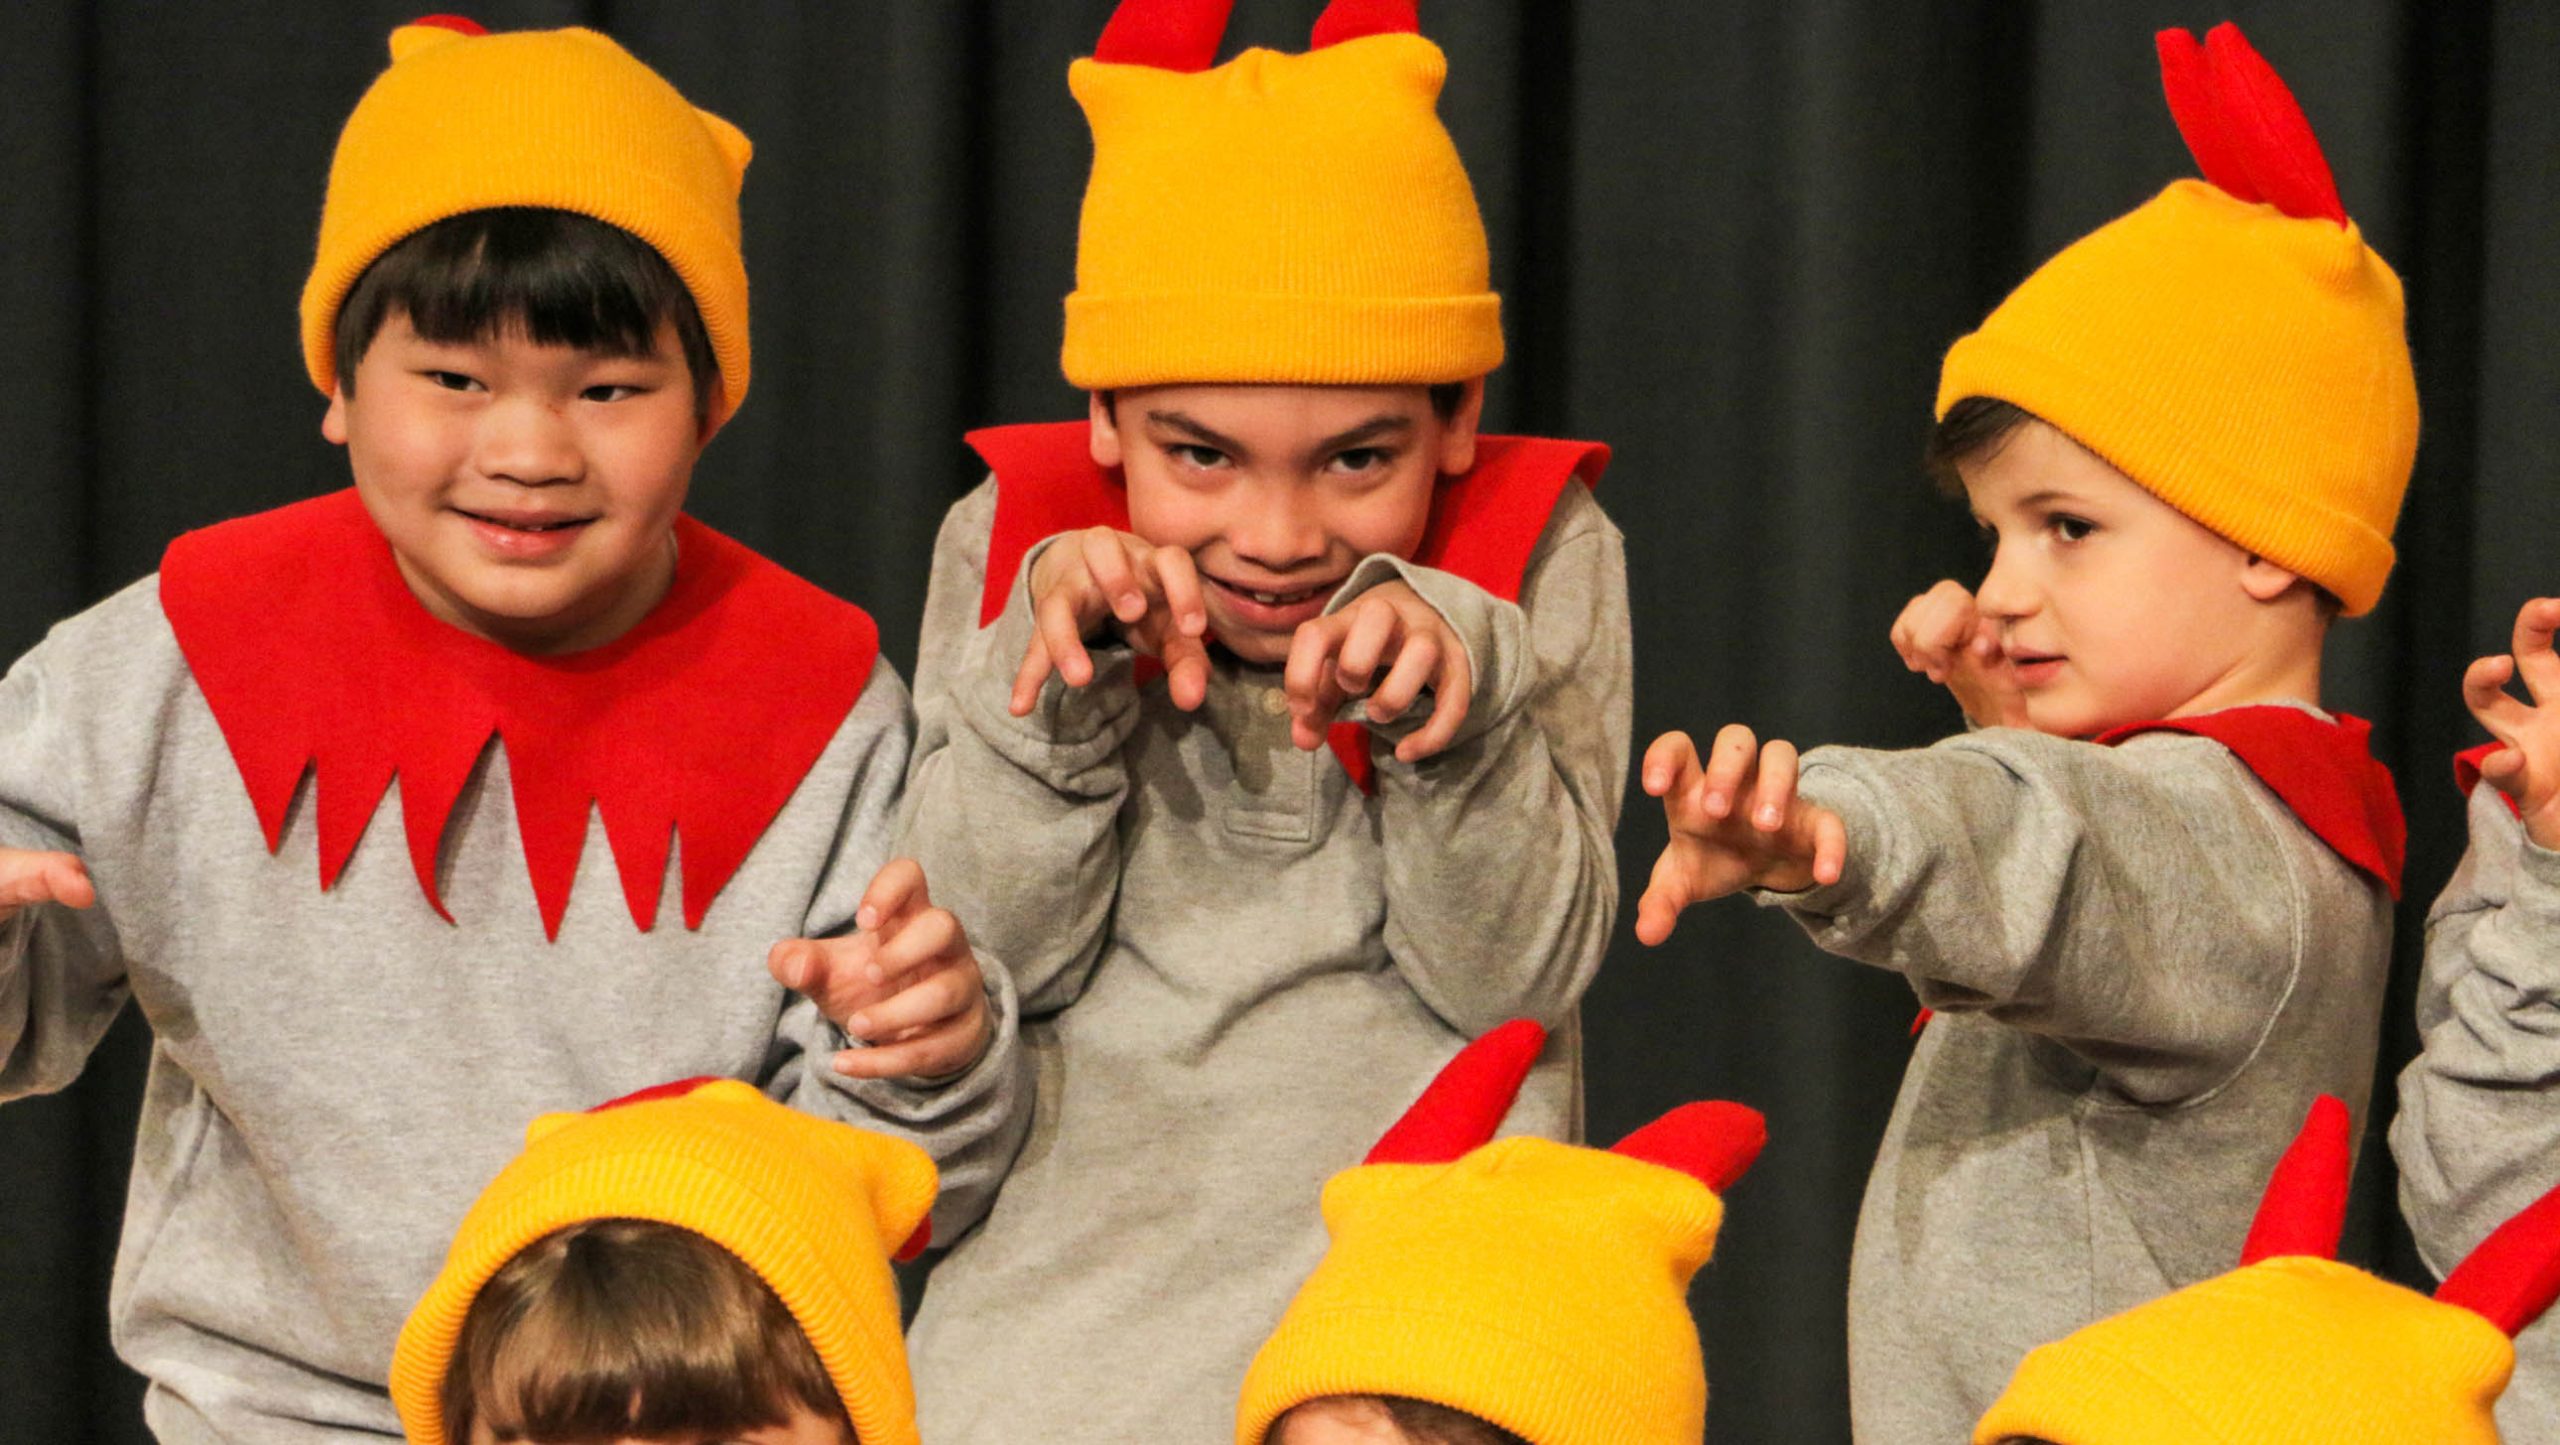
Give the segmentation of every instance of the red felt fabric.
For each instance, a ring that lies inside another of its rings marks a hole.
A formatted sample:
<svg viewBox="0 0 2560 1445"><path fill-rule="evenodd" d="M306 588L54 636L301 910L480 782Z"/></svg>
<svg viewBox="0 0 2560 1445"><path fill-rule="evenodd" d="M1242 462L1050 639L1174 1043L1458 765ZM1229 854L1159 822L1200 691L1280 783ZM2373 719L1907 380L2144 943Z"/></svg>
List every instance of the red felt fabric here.
<svg viewBox="0 0 2560 1445"><path fill-rule="evenodd" d="M1605 444L1503 436L1479 436L1475 468L1438 484L1426 532L1413 560L1464 579L1505 600L1516 602L1530 557L1567 483L1577 477L1595 487L1611 456ZM1092 461L1087 422L1017 424L971 432L965 438L997 479L998 493L981 600L981 627L1001 616L1029 549L1043 538L1091 526L1129 527L1126 494L1120 477ZM1375 786L1366 728L1356 721L1335 724L1327 739L1356 783L1366 792ZM1150 659L1140 659L1141 684L1162 674Z"/></svg>
<svg viewBox="0 0 2560 1445"><path fill-rule="evenodd" d="M1096 44L1094 59L1108 63L1133 64L1186 73L1208 70L1214 63L1232 8L1232 0L1121 0Z"/></svg>
<svg viewBox="0 0 2560 1445"><path fill-rule="evenodd" d="M618 1108L663 1099L683 1097L708 1084L719 1081L719 1076L698 1075L642 1088L593 1106L585 1112L599 1113Z"/></svg>
<svg viewBox="0 0 2560 1445"><path fill-rule="evenodd" d="M2157 36L2164 91L2180 132L2208 181L2244 202L2269 204L2295 219L2325 219L2343 227L2349 222L2324 153L2299 104L2281 78L2232 23L2224 22L2209 31L2200 47L2186 30L2164 30Z"/></svg>
<svg viewBox="0 0 2560 1445"><path fill-rule="evenodd" d="M2395 899L2399 898L2406 843L2405 824L2390 772L2370 755L2370 723L2346 714L2329 723L2296 708L2267 705L2236 708L2191 718L2130 724L2103 733L2095 740L2109 746L2148 732L2169 731L2210 738L2224 745L2322 841L2351 864L2382 882Z"/></svg>
<svg viewBox="0 0 2560 1445"><path fill-rule="evenodd" d="M1746 1173L1767 1143L1766 1119L1757 1111L1736 1103L1718 1100L1684 1104L1628 1135L1612 1148L1613 1153L1650 1162L1692 1176L1720 1196Z"/></svg>
<svg viewBox="0 0 2560 1445"><path fill-rule="evenodd" d="M446 29L462 35L476 37L485 36L489 33L485 26L473 19L456 14L439 13L423 16L411 22L412 25Z"/></svg>
<svg viewBox="0 0 2560 1445"><path fill-rule="evenodd" d="M2435 1297L2440 1301L2472 1310L2512 1337L2542 1317L2560 1297L2560 1187L2556 1187L2499 1228L2446 1277Z"/></svg>
<svg viewBox="0 0 2560 1445"><path fill-rule="evenodd" d="M1445 1065L1411 1107L1380 1139L1363 1161L1370 1164L1451 1162L1492 1140L1544 1046L1547 1031L1533 1020L1516 1018L1475 1039Z"/></svg>
<svg viewBox="0 0 2560 1445"><path fill-rule="evenodd" d="M2454 757L2455 778L2459 791L2467 798L2483 779L2482 766L2487 757L2503 749L2503 744L2493 741L2461 751ZM2502 794L2501 798L2512 814L2521 817L2521 809L2514 798Z"/></svg>
<svg viewBox="0 0 2560 1445"><path fill-rule="evenodd" d="M1416 33L1420 30L1417 0L1332 0L1313 27L1310 49L1321 49L1349 40L1385 33Z"/></svg>
<svg viewBox="0 0 2560 1445"><path fill-rule="evenodd" d="M2345 1222L2351 1171L2351 1123L2348 1108L2334 1096L2317 1096L2300 1131L2274 1169L2243 1247L2242 1266L2277 1257L2302 1256L2334 1260Z"/></svg>
<svg viewBox="0 0 2560 1445"><path fill-rule="evenodd" d="M593 810L600 811L635 924L652 927L672 839L680 833L684 923L693 929L826 746L860 695L877 654L877 629L868 616L686 516L676 522L681 562L668 596L634 630L604 646L561 657L526 657L435 620L408 590L384 541L351 489L184 535L167 549L160 579L162 606L240 770L271 852L279 846L287 810L305 770L314 772L322 888L334 884L396 774L413 868L429 903L450 919L435 880L438 851L458 796L493 733L506 749L524 851L547 936L557 938Z"/></svg>

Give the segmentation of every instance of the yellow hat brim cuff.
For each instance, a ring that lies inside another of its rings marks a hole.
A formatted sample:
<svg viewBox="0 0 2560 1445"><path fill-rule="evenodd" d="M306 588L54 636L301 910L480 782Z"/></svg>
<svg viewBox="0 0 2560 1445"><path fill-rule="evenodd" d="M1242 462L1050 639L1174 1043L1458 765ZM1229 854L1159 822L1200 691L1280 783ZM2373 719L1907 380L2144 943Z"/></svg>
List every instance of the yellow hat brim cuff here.
<svg viewBox="0 0 2560 1445"><path fill-rule="evenodd" d="M1441 384L1477 379L1497 369L1505 356L1498 294L1488 293L1440 298L1334 298L1274 295L1095 295L1079 291L1067 298L1063 369L1070 384L1086 390L1189 383L1253 383L1339 385Z"/></svg>

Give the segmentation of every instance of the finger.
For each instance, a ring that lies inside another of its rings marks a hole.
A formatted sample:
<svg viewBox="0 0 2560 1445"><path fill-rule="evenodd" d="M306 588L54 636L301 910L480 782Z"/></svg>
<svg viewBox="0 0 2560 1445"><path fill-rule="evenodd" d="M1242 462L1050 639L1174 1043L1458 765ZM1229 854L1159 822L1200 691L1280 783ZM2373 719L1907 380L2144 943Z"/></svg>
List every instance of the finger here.
<svg viewBox="0 0 2560 1445"><path fill-rule="evenodd" d="M847 1035L870 1042L888 1042L909 1031L925 1029L964 1016L984 996L981 981L973 970L952 967L924 972L908 985L848 1016L843 1027Z"/></svg>
<svg viewBox="0 0 2560 1445"><path fill-rule="evenodd" d="M859 1005L864 988L865 966L872 953L872 941L862 935L830 939L788 939L777 942L768 950L768 971L780 985L811 998L829 1018L836 1018Z"/></svg>
<svg viewBox="0 0 2560 1445"><path fill-rule="evenodd" d="M1674 730L1659 736L1647 749L1641 768L1642 786L1649 795L1660 797L1668 795L1679 781L1700 767L1693 740L1686 732Z"/></svg>
<svg viewBox="0 0 2560 1445"><path fill-rule="evenodd" d="M1046 643L1035 633L1014 678L1008 709L1012 716L1027 717L1036 705L1039 693L1053 669Z"/></svg>
<svg viewBox="0 0 2560 1445"><path fill-rule="evenodd" d="M1304 751L1319 747L1344 698L1333 680L1331 661L1341 635L1349 623L1346 613L1306 621L1295 632L1283 676L1283 691L1290 707L1293 744Z"/></svg>
<svg viewBox="0 0 2560 1445"><path fill-rule="evenodd" d="M1207 633L1207 614L1203 587L1192 555L1180 547L1162 546L1148 553L1148 563L1165 606L1175 622L1177 630L1187 637L1204 638Z"/></svg>
<svg viewBox="0 0 2560 1445"><path fill-rule="evenodd" d="M894 930L901 920L932 906L927 881L920 863L911 858L893 858L874 875L856 909L855 920L857 927L871 931Z"/></svg>
<svg viewBox="0 0 2560 1445"><path fill-rule="evenodd" d="M967 948L966 934L955 915L944 909L928 908L911 915L877 940L876 962L881 974L891 984L891 992L913 981L910 976L928 968L947 967L957 960L974 961Z"/></svg>
<svg viewBox="0 0 2560 1445"><path fill-rule="evenodd" d="M1837 814L1827 809L1814 809L1812 818L1813 842L1811 870L1816 883L1827 886L1838 883L1845 868L1846 848L1845 825Z"/></svg>
<svg viewBox="0 0 2560 1445"><path fill-rule="evenodd" d="M2532 710L2504 689L2515 673L2514 659L2502 654L2478 658L2465 671L2462 688L2465 705L2472 715L2502 743L2512 744L2531 717Z"/></svg>
<svg viewBox="0 0 2560 1445"><path fill-rule="evenodd" d="M1751 806L1751 822L1762 831L1775 831L1786 823L1794 805L1797 770L1797 753L1792 743L1775 739L1762 744Z"/></svg>
<svg viewBox="0 0 2560 1445"><path fill-rule="evenodd" d="M2526 757L2521 747L2503 746L2481 757L2478 766L2481 779L2511 797L2518 796L2525 781Z"/></svg>
<svg viewBox="0 0 2560 1445"><path fill-rule="evenodd" d="M1392 667L1370 695L1366 704L1366 714L1373 721L1386 722L1402 716L1412 705L1426 687L1431 686L1440 670L1443 656L1439 640L1426 633L1405 639Z"/></svg>
<svg viewBox="0 0 2560 1445"><path fill-rule="evenodd" d="M1380 665L1402 639L1403 620L1394 605L1379 600L1364 606L1357 602L1344 610L1354 618L1344 635L1332 666L1336 685L1346 696L1358 696L1369 692Z"/></svg>
<svg viewBox="0 0 2560 1445"><path fill-rule="evenodd" d="M1081 554L1092 583L1106 601L1112 615L1124 624L1135 623L1148 611L1148 597L1126 547L1117 533L1105 528L1091 528L1079 534Z"/></svg>
<svg viewBox="0 0 2560 1445"><path fill-rule="evenodd" d="M1212 671L1210 657L1201 637L1177 632L1160 639L1158 654L1166 668L1169 695L1178 709L1188 712L1203 706Z"/></svg>
<svg viewBox="0 0 2560 1445"><path fill-rule="evenodd" d="M2555 629L2560 629L2560 599L2538 598L2526 603L2519 611L2511 641L2511 650L2518 673L2536 704L2560 702L2560 655L2555 655L2553 637Z"/></svg>
<svg viewBox="0 0 2560 1445"><path fill-rule="evenodd" d="M0 908L14 909L50 901L74 908L87 908L95 902L94 886L80 858L67 852L0 849Z"/></svg>
<svg viewBox="0 0 2560 1445"><path fill-rule="evenodd" d="M1035 623L1040 637L1061 678L1070 686L1081 687L1091 683L1095 670L1083 642L1083 608L1091 598L1088 582L1071 577L1041 601L1035 611Z"/></svg>
<svg viewBox="0 0 2560 1445"><path fill-rule="evenodd" d="M1638 900L1636 931L1639 941L1649 946L1658 945L1672 934L1679 914L1700 898L1690 885L1687 870L1675 848L1667 848L1658 857L1645 890Z"/></svg>
<svg viewBox="0 0 2560 1445"><path fill-rule="evenodd" d="M1433 686L1435 704L1432 717L1424 727L1397 745L1399 759L1412 764L1449 748L1467 715L1472 703L1471 671L1463 649L1450 647Z"/></svg>
<svg viewBox="0 0 2560 1445"><path fill-rule="evenodd" d="M1699 805L1708 817L1719 820L1730 816L1739 792L1752 775L1758 761L1759 743L1750 728L1740 724L1730 724L1720 730L1713 744L1700 782Z"/></svg>
<svg viewBox="0 0 2560 1445"><path fill-rule="evenodd" d="M898 1042L837 1052L832 1065L840 1075L856 1078L938 1078L963 1071L983 1053L986 1028L957 1024Z"/></svg>

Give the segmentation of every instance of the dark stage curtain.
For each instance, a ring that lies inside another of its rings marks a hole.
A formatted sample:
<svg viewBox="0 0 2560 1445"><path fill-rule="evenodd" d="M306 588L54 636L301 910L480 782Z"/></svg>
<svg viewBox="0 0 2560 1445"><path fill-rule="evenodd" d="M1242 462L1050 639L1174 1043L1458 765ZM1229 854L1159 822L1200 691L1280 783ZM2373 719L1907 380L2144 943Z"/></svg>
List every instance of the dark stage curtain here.
<svg viewBox="0 0 2560 1445"><path fill-rule="evenodd" d="M1800 740L1919 745L1958 726L1952 704L1898 668L1884 630L1908 594L1981 565L1969 522L1915 471L1939 354L2038 259L2192 169L2158 95L2153 30L2237 17L2293 84L2326 143L2350 209L2407 280L2427 425L2389 601L2335 637L2331 702L2374 719L2411 811L2410 891L2376 1109L2409 1051L2419 917L2463 846L2446 756L2473 737L2456 688L2465 661L2503 642L2517 602L2555 581L2538 559L2560 529L2560 108L2560 7L2336 0L1655 4L1445 0L1424 9L1453 66L1445 104L1489 220L1514 355L1492 384L1493 425L1610 440L1619 458L1600 496L1628 535L1637 635L1639 737L1740 719ZM977 473L957 438L968 425L1077 415L1055 363L1088 142L1063 71L1100 33L1108 0L872 0L848 4L502 3L478 9L493 27L598 23L757 141L745 200L758 362L755 394L700 468L697 513L875 612L901 669L911 661L934 526ZM148 572L177 532L345 484L296 358L295 313L337 125L384 61L384 35L427 3L52 3L0 6L0 650L15 656L57 618ZM1896 979L1816 953L1784 919L1735 901L1693 912L1661 951L1623 937L1587 1004L1592 1132L1604 1139L1691 1097L1733 1096L1768 1111L1773 1137L1694 1296L1712 1359L1714 1436L1725 1441L1845 1440L1842 1289L1858 1194L1907 1052L1912 997ZM129 1016L69 1093L0 1108L0 1442L138 1441L137 1385L108 1353L104 1305L145 1041ZM2351 1251L2412 1277L2378 1119L2368 1124ZM1233 40L1301 49L1318 0L1243 0ZM1629 901L1663 840L1659 810L1636 798L1621 832Z"/></svg>

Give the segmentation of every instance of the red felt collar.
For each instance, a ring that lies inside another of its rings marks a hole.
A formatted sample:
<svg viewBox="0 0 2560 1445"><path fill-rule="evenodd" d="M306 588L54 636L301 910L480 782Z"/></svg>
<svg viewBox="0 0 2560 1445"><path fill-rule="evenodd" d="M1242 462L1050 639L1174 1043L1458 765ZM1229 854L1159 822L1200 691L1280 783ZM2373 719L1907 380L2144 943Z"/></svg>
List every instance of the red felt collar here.
<svg viewBox="0 0 2560 1445"><path fill-rule="evenodd" d="M2130 724L2101 733L2095 741L2110 746L2142 733L2169 731L2209 738L2224 745L2326 845L2354 866L2383 883L2395 899L2399 897L2406 842L2405 823L2390 772L2370 754L2370 723L2346 714L2329 722L2295 707L2260 705L2234 708L2188 718Z"/></svg>
<svg viewBox="0 0 2560 1445"><path fill-rule="evenodd" d="M2454 771L2458 789L2467 798L2482 781L2482 765L2487 757L2501 750L2506 745L2493 741L2460 751L2454 758ZM2513 797L2501 794L2502 800L2511 812L2520 818L2521 810Z"/></svg>
<svg viewBox="0 0 2560 1445"><path fill-rule="evenodd" d="M869 617L687 516L677 519L680 565L669 594L631 633L595 649L560 657L527 657L439 622L410 594L381 535L351 489L187 534L168 547L159 581L162 606L246 784L271 853L279 846L286 813L305 770L314 771L321 887L334 885L396 773L413 867L429 903L449 919L435 880L438 851L459 793L493 732L505 747L523 847L546 933L557 938L593 810L600 811L634 922L645 932L655 919L671 841L680 832L685 926L694 929L860 697L877 653L877 630Z"/></svg>
<svg viewBox="0 0 2560 1445"><path fill-rule="evenodd" d="M1459 577L1506 601L1517 601L1527 565L1567 483L1577 477L1595 487L1611 456L1606 444L1487 435L1478 437L1476 464L1469 472L1438 484L1426 533L1412 560ZM1092 461L1086 421L1001 426L972 432L965 438L997 478L998 493L981 602L982 627L1001 616L1025 556L1034 544L1058 533L1093 526L1128 527L1127 503L1122 479ZM1336 724L1329 737L1333 750L1365 791L1372 786L1367 729L1357 722Z"/></svg>

